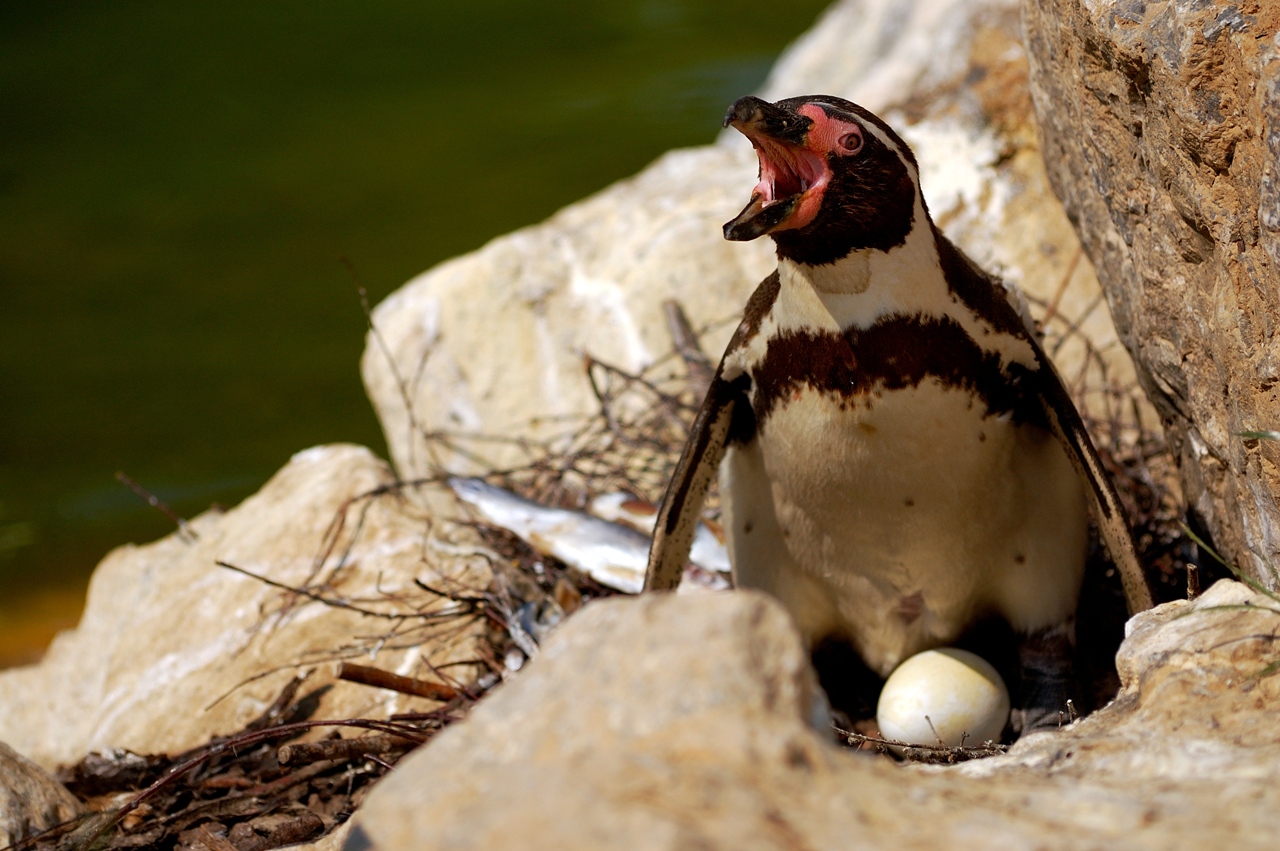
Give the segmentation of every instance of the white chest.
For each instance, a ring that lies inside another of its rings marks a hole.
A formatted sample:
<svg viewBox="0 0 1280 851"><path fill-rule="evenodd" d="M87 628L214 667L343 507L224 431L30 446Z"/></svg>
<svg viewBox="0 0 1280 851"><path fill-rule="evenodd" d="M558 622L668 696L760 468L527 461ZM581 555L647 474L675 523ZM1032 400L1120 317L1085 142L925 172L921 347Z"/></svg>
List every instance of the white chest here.
<svg viewBox="0 0 1280 851"><path fill-rule="evenodd" d="M977 616L1003 614L1018 630L1058 623L1073 611L1083 565L1087 531L1083 492L1063 450L1048 432L1029 420L1035 402L1020 396L1009 365L1019 363L1019 339L1008 338L985 345L974 340L975 317L878 311L865 330L841 326L815 291L788 291L785 284L758 337L725 364L750 377L750 402L757 421L753 440L730 447L721 471L731 555L738 584L770 591L786 603L811 642L836 632L852 640L868 664L886 674L906 655L954 640Z"/></svg>

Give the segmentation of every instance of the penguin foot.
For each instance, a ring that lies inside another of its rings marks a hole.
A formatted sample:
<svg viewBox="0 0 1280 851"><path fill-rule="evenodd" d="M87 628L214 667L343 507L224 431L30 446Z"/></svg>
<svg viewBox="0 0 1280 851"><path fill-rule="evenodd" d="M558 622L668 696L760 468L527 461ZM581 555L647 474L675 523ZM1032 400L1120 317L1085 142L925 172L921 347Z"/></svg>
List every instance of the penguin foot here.
<svg viewBox="0 0 1280 851"><path fill-rule="evenodd" d="M1032 732L1058 729L1074 720L1073 699L1078 691L1073 661L1073 624L1067 623L1020 636L1018 651L1020 671L1021 705L1012 711L1010 720L1015 736L1020 737Z"/></svg>

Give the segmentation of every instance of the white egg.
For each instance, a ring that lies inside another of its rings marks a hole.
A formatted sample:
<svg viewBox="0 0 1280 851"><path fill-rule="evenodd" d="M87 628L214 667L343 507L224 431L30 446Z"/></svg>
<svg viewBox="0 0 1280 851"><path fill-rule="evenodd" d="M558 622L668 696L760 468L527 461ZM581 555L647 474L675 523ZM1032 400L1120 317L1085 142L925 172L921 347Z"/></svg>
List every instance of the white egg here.
<svg viewBox="0 0 1280 851"><path fill-rule="evenodd" d="M939 737L947 746L978 745L988 740L998 741L1009 716L1010 706L1007 688L997 671L984 659L967 651L951 648L944 648L917 653L899 665L886 681L877 706L877 721L883 737L914 744L937 745Z"/></svg>

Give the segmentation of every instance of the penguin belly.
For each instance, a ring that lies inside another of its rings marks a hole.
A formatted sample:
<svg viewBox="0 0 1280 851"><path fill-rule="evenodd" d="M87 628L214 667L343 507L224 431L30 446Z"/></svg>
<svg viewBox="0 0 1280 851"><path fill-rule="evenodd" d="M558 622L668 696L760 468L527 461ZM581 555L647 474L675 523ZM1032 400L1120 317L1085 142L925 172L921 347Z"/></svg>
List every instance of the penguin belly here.
<svg viewBox="0 0 1280 851"><path fill-rule="evenodd" d="M729 446L721 468L721 490L735 583L772 593L789 608L810 645L832 634L848 638L870 668L884 676L909 655L954 641L976 618L997 613L1023 633L1069 621L1075 610L1086 554L1088 528L1084 492L1058 440L1038 426L988 414L982 402L966 390L929 379L909 388L851 397L802 385L772 407L749 441Z"/></svg>

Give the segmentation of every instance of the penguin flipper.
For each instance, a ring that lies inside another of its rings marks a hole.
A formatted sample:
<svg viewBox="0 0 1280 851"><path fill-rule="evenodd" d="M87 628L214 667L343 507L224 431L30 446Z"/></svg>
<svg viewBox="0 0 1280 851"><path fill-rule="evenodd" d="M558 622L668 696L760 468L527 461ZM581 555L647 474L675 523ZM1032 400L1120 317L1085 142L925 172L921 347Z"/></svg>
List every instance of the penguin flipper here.
<svg viewBox="0 0 1280 851"><path fill-rule="evenodd" d="M1081 418L1060 376L1039 345L1032 337L1040 364L1038 394L1042 409L1053 432L1062 445L1085 485L1089 503L1101 536L1120 575L1130 616L1153 607L1153 600L1137 555L1124 510L1111 478L1105 469Z"/></svg>
<svg viewBox="0 0 1280 851"><path fill-rule="evenodd" d="M733 419L735 405L739 403L740 393L733 384L725 380L720 369L713 379L660 506L650 551L644 587L646 591L675 589L681 581L708 487L717 474Z"/></svg>
<svg viewBox="0 0 1280 851"><path fill-rule="evenodd" d="M1040 335L1019 291L985 272L935 228L935 237L951 281L962 286L962 297L976 313L986 316L998 328L1023 339L1032 347L1036 360L1035 381L1036 395L1049 425L1083 482L1094 517L1104 542L1121 576L1130 615L1152 608L1153 601L1134 547L1123 506L1064 383L1040 344Z"/></svg>

